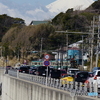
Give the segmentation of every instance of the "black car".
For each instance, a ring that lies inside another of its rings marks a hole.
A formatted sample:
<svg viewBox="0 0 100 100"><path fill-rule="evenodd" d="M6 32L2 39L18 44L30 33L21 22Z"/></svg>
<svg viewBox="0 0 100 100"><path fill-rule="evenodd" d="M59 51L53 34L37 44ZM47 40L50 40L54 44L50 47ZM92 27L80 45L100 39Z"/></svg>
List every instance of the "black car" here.
<svg viewBox="0 0 100 100"><path fill-rule="evenodd" d="M41 76L45 76L46 78L47 73L47 69L48 71L48 77L50 73L50 67L48 65L48 69L46 66L40 66L38 67L37 68L36 75Z"/></svg>
<svg viewBox="0 0 100 100"><path fill-rule="evenodd" d="M19 71L19 72L23 73L27 73L28 75L29 71L29 66L22 66L18 69Z"/></svg>
<svg viewBox="0 0 100 100"><path fill-rule="evenodd" d="M5 74L8 74L8 70L10 70L14 68L10 66L6 66L6 69Z"/></svg>
<svg viewBox="0 0 100 100"><path fill-rule="evenodd" d="M67 74L66 70L60 69L61 70L56 69L52 69L51 74L51 78L59 79L63 76Z"/></svg>
<svg viewBox="0 0 100 100"><path fill-rule="evenodd" d="M31 67L29 70L29 74L36 75L37 67Z"/></svg>
<svg viewBox="0 0 100 100"><path fill-rule="evenodd" d="M76 82L80 82L84 83L87 79L89 76L89 72L85 71L82 71L75 73L75 80Z"/></svg>

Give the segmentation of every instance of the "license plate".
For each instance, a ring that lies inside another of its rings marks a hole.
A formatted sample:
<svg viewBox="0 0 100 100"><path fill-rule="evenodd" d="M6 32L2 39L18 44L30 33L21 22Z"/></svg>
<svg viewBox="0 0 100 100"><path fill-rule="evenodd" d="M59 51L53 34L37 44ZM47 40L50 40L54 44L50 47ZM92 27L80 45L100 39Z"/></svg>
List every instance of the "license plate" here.
<svg viewBox="0 0 100 100"><path fill-rule="evenodd" d="M25 73L25 71L22 72Z"/></svg>

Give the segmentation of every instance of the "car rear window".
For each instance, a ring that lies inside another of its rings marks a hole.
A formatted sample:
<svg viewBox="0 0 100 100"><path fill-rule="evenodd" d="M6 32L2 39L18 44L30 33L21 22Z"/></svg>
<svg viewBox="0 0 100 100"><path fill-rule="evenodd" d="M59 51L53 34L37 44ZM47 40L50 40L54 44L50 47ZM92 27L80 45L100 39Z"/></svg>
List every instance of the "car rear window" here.
<svg viewBox="0 0 100 100"><path fill-rule="evenodd" d="M80 70L70 70L67 72L71 73L75 73L74 74Z"/></svg>
<svg viewBox="0 0 100 100"><path fill-rule="evenodd" d="M61 69L61 73L67 74L66 73L66 71L62 70Z"/></svg>
<svg viewBox="0 0 100 100"><path fill-rule="evenodd" d="M29 68L25 67L22 67L19 69L23 70L27 70Z"/></svg>
<svg viewBox="0 0 100 100"><path fill-rule="evenodd" d="M99 70L97 76L100 76L100 72Z"/></svg>
<svg viewBox="0 0 100 100"><path fill-rule="evenodd" d="M88 77L88 73L79 73L78 72L77 77L82 78L87 78Z"/></svg>

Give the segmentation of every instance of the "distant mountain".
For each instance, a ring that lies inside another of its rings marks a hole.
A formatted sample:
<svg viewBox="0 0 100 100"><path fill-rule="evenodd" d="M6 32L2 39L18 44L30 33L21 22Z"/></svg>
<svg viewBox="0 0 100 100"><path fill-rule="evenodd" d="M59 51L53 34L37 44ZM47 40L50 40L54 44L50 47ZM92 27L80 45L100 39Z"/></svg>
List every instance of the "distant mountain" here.
<svg viewBox="0 0 100 100"><path fill-rule="evenodd" d="M64 12L71 8L74 8L74 10L83 10L90 6L94 1L95 0L56 0L56 1L46 6L49 10L49 11L53 13L57 13Z"/></svg>

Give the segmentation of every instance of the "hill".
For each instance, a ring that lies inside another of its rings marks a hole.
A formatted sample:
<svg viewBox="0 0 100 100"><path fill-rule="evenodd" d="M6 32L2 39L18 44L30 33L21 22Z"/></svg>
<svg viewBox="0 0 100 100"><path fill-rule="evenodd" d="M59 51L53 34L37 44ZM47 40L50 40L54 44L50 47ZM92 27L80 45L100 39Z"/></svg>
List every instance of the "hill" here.
<svg viewBox="0 0 100 100"><path fill-rule="evenodd" d="M89 10L90 10L98 13L100 10L100 0L98 0L94 2L91 6L86 9Z"/></svg>
<svg viewBox="0 0 100 100"><path fill-rule="evenodd" d="M22 24L25 25L24 20L19 18L15 18L8 16L6 14L0 15L0 43L2 38L8 30L12 27L17 26Z"/></svg>
<svg viewBox="0 0 100 100"><path fill-rule="evenodd" d="M93 16L97 16L100 14L95 11L98 7L98 3L100 1L100 0L98 0L98 2L92 4L90 7L85 10L74 10L73 8L69 9L64 13L65 12L61 12L52 19L52 21L46 24L35 25L31 25L27 26L19 23L20 21L17 20L18 22L14 21L15 20L17 19L11 18L14 20L10 20L11 22L10 26L9 24L10 22L6 24L9 26L5 31L5 34L2 39L3 52L3 56L6 58L9 56L11 59L15 57L17 58L22 57L23 60L25 56L26 57L30 54L30 51L37 51L39 52L34 55L38 58L44 57L42 56L44 55L40 56L40 51L41 47L44 54L45 51L47 51L50 53L52 53L48 51L53 51L55 50L57 51L60 47L60 51L65 45L66 47L66 34L62 33L58 33L54 31L62 31L60 30L66 31L66 30L71 32L75 32L79 31L84 32L89 32L89 27L91 24L92 19L93 21ZM68 43L70 44L74 42L76 42L82 39L82 34L72 33L72 34L68 36ZM88 45L85 49L86 51L89 45L88 44L88 43L85 44ZM32 60L33 59L31 55L30 60ZM22 22L24 21L21 18ZM6 17L8 18L7 14ZM93 10L94 12L91 11ZM3 17L5 16L4 14ZM6 22L7 22L7 21L3 21ZM4 19L6 20L6 18ZM3 25L4 27L4 24ZM97 32L97 29L96 30Z"/></svg>

